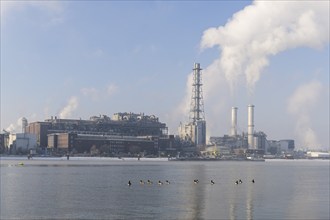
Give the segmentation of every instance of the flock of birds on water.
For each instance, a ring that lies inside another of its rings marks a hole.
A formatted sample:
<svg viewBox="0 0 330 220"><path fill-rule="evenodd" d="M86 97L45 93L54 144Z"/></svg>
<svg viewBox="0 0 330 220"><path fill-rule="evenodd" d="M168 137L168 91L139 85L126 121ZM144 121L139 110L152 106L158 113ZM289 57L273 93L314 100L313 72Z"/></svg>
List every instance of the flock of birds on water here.
<svg viewBox="0 0 330 220"><path fill-rule="evenodd" d="M142 180L139 181L139 184L142 185L146 184L150 185L154 183L152 181L148 179L146 182ZM234 182L236 185L241 184L244 182L240 179ZM193 182L194 184L198 184L199 182L199 180L198 179L194 179ZM132 183L130 179L127 184L129 187L132 186ZM160 179L157 184L159 185L163 185L164 184ZM210 182L211 185L214 185L216 181L212 180ZM171 182L167 180L166 179L165 184L169 185L170 183ZM256 180L252 179L251 183L255 183L255 181Z"/></svg>

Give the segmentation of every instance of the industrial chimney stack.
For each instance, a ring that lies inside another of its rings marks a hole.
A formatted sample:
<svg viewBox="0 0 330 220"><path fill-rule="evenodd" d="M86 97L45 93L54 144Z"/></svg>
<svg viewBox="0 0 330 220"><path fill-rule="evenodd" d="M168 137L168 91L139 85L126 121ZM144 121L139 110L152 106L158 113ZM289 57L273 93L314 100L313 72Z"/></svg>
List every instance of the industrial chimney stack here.
<svg viewBox="0 0 330 220"><path fill-rule="evenodd" d="M255 148L254 141L254 105L248 105L248 145L250 149L254 149Z"/></svg>
<svg viewBox="0 0 330 220"><path fill-rule="evenodd" d="M24 116L22 119L22 133L25 133L26 127L28 126L28 122L26 118Z"/></svg>
<svg viewBox="0 0 330 220"><path fill-rule="evenodd" d="M231 117L232 115L231 121L232 125L231 123L231 136L237 136L237 107L232 107L232 112L230 113L232 113Z"/></svg>

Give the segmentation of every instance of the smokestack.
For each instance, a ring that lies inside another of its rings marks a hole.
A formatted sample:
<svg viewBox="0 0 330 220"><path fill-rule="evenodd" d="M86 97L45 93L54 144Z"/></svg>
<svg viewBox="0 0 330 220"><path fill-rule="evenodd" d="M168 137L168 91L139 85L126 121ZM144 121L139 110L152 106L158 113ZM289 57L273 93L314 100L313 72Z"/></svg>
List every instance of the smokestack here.
<svg viewBox="0 0 330 220"><path fill-rule="evenodd" d="M250 149L254 149L254 105L248 105L248 145Z"/></svg>
<svg viewBox="0 0 330 220"><path fill-rule="evenodd" d="M231 136L236 136L237 134L237 107L232 107L232 113L231 117L232 121L230 122L232 122L231 127Z"/></svg>
<svg viewBox="0 0 330 220"><path fill-rule="evenodd" d="M25 133L26 127L28 126L28 122L26 118L24 116L22 119L22 133Z"/></svg>

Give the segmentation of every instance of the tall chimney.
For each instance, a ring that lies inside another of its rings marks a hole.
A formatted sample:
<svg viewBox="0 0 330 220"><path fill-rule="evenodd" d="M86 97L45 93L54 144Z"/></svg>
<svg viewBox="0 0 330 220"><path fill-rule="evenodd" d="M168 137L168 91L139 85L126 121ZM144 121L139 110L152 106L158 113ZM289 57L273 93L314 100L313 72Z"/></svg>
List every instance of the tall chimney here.
<svg viewBox="0 0 330 220"><path fill-rule="evenodd" d="M26 127L28 126L28 122L26 118L24 116L22 119L22 133L25 133Z"/></svg>
<svg viewBox="0 0 330 220"><path fill-rule="evenodd" d="M255 148L254 143L254 105L248 105L248 145L250 149L254 149Z"/></svg>
<svg viewBox="0 0 330 220"><path fill-rule="evenodd" d="M237 134L237 107L232 107L231 122L231 136L236 136Z"/></svg>

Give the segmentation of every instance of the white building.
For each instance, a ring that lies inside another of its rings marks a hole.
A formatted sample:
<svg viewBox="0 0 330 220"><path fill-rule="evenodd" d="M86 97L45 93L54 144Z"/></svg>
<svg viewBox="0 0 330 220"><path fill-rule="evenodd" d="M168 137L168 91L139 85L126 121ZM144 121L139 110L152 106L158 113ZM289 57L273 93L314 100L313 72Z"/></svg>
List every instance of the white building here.
<svg viewBox="0 0 330 220"><path fill-rule="evenodd" d="M307 157L311 159L330 159L330 153L326 152L316 152L311 151L307 152Z"/></svg>
<svg viewBox="0 0 330 220"><path fill-rule="evenodd" d="M31 149L35 149L37 146L37 138L35 134L25 133L19 133L15 134L10 134L9 137L9 145L10 149L16 151L19 149L26 151Z"/></svg>
<svg viewBox="0 0 330 220"><path fill-rule="evenodd" d="M203 120L199 121L196 121L194 124L193 122L186 124L180 124L179 131L179 135L181 139L186 141L190 141L197 146L205 146L206 144L206 125L205 121L201 121Z"/></svg>

